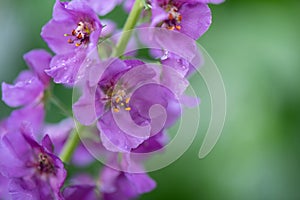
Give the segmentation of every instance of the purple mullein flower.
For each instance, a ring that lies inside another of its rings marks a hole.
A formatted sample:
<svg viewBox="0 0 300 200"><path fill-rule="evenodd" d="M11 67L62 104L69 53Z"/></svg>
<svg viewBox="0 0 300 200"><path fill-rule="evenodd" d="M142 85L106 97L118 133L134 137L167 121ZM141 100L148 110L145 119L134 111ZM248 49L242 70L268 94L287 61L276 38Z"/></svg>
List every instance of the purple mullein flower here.
<svg viewBox="0 0 300 200"><path fill-rule="evenodd" d="M44 89L45 89L43 84L34 73L28 70L21 72L14 82L14 84L12 85L6 83L2 83L2 98L5 103L10 106L13 107L23 106L34 103L38 103L41 99L43 95Z"/></svg>
<svg viewBox="0 0 300 200"><path fill-rule="evenodd" d="M28 127L23 127L18 131L6 133L1 139L0 148L0 168L2 174L10 179L9 192L12 196L13 199L25 198L34 199L61 199L60 190L66 177L66 172L60 159L52 153L52 143L48 136L44 137L40 146L31 136L31 132Z"/></svg>
<svg viewBox="0 0 300 200"><path fill-rule="evenodd" d="M24 55L24 59L28 65L32 69L21 72L14 82L13 86L12 84L2 83L2 98L5 103L10 106L14 107L23 106L23 107L19 109L12 112L10 116L2 123L6 130L13 131L17 130L24 124L31 124L33 130L36 132L41 129L44 117L45 116L43 100L45 89L49 86L50 77L45 74L43 70L48 69L51 58L50 54L43 50L33 50Z"/></svg>
<svg viewBox="0 0 300 200"><path fill-rule="evenodd" d="M50 69L46 71L47 74L54 78L54 82L70 85L74 84L78 78L78 73L81 66L88 53L97 46L98 41L102 28L102 26L97 15L87 4L80 0L76 0L69 2L61 2L57 0L54 6L53 13L53 17L43 28L41 34L42 38L46 41L49 46L56 54L53 58L50 64Z"/></svg>
<svg viewBox="0 0 300 200"><path fill-rule="evenodd" d="M123 61L116 59L109 65L102 75L95 72L98 71L103 72L101 65L96 65L91 77L87 82L81 98L73 105L73 110L76 117L83 125L90 125L98 118L97 126L100 131L101 140L106 148L111 151L115 151L127 152L136 147L151 136L156 134L164 128L171 126L180 115L181 111L179 102L176 97L177 94L173 94L165 85L169 86L167 79L162 79L165 83L161 85L159 69L137 60L127 60ZM150 117L149 112L152 106L157 104L160 104L165 113L154 109L154 116ZM179 87L185 84L182 80L178 79L176 83Z"/></svg>
<svg viewBox="0 0 300 200"><path fill-rule="evenodd" d="M195 1L189 0L154 0L151 2L152 8L152 20L151 24L154 26L159 26L167 28L169 30L176 30L183 33L196 40L207 31L211 23L211 12L208 6L204 3L200 1L194 0Z"/></svg>
<svg viewBox="0 0 300 200"><path fill-rule="evenodd" d="M48 85L50 80L49 78L43 71L49 68L50 58L51 60L51 55L43 50L33 50L24 55L24 59L28 65L32 70L26 70L20 73L14 82L14 86L6 83L2 83L2 98L4 102L8 105L13 107L24 106L30 104L39 102L43 96L44 91Z"/></svg>
<svg viewBox="0 0 300 200"><path fill-rule="evenodd" d="M32 70L26 70L21 72L15 80L13 85L2 82L2 100L8 105L12 107L25 106L31 104L39 103L42 99L44 90L46 89L48 85L50 80L48 76L44 72L47 68L48 70L51 57L50 54L43 50L33 50L24 55L24 59L28 65Z"/></svg>

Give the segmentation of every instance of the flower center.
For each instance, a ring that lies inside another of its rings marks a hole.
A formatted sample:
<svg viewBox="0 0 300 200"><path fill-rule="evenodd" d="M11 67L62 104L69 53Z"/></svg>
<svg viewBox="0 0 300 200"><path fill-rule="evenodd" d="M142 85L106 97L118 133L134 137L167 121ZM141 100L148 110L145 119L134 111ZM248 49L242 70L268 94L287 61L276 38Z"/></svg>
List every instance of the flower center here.
<svg viewBox="0 0 300 200"><path fill-rule="evenodd" d="M164 21L164 25L167 29L172 30L177 29L175 30L179 30L181 29L181 25L180 25L182 18L182 16L179 11L178 7L175 6L171 4L167 4L164 8L168 14L168 19Z"/></svg>
<svg viewBox="0 0 300 200"><path fill-rule="evenodd" d="M67 41L68 43L73 44L75 43L75 46L78 47L82 45L83 44L87 44L89 41L89 37L91 33L90 23L85 23L81 21L80 21L77 26L77 28L72 30L71 34L64 34L65 37L69 37Z"/></svg>
<svg viewBox="0 0 300 200"><path fill-rule="evenodd" d="M122 108L127 111L130 111L131 109L130 105L129 107L130 98L127 94L125 90L120 88L121 89L117 89L113 87L107 87L107 89L104 89L102 88L104 92L106 95L106 97L101 99L107 101L107 105L112 107L113 111L115 112L119 112Z"/></svg>
<svg viewBox="0 0 300 200"><path fill-rule="evenodd" d="M52 159L47 155L43 153L41 153L38 155L38 159L37 168L40 173L44 173L48 174L53 173L51 174L55 173L55 167L54 167Z"/></svg>

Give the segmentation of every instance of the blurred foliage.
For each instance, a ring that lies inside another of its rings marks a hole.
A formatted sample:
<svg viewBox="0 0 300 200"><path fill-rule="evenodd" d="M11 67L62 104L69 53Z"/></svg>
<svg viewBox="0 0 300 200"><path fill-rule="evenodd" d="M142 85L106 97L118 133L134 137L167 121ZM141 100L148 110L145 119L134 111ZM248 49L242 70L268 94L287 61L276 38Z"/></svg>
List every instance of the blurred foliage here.
<svg viewBox="0 0 300 200"><path fill-rule="evenodd" d="M218 66L223 76L228 95L228 110L226 123L222 136L213 151L205 159L199 160L197 156L203 138L209 117L209 100L204 83L200 80L193 78L192 82L199 85L199 94L202 100L201 111L202 120L199 133L191 148L178 160L164 169L150 173L157 182L157 189L151 193L143 195L140 199L188 199L192 200L205 199L265 199L300 199L299 187L300 183L300 95L299 91L300 81L299 77L300 73L300 20L300 2L296 0L292 1L250 0L241 1L235 0L229 0L222 5L211 5L213 16L213 23L210 29L199 41L210 54ZM0 11L1 42L0 47L0 81L12 82L20 70L25 69L25 64L22 60L22 55L33 48L47 48L39 35L40 28L51 18L53 0L41 0L17 1L1 0ZM123 11L120 16L120 8L112 13L108 17L118 21L120 29L125 20ZM63 100L70 99L71 91L66 93L62 91L60 86L55 86L55 90ZM11 110L0 102L0 118L7 116ZM52 115L48 116L49 121L55 122L63 116L56 115L57 111L51 109Z"/></svg>

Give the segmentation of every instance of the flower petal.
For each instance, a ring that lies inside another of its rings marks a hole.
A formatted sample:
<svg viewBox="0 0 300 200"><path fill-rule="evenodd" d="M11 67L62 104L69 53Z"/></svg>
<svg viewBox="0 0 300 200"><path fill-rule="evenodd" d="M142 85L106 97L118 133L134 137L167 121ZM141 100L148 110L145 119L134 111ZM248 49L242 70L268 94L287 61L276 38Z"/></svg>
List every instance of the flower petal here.
<svg viewBox="0 0 300 200"><path fill-rule="evenodd" d="M24 71L19 74L19 75L14 85L11 85L3 82L2 85L2 100L8 105L12 107L23 106L31 103L36 101L43 93L44 87L43 83L35 76L34 76L32 72L28 71Z"/></svg>

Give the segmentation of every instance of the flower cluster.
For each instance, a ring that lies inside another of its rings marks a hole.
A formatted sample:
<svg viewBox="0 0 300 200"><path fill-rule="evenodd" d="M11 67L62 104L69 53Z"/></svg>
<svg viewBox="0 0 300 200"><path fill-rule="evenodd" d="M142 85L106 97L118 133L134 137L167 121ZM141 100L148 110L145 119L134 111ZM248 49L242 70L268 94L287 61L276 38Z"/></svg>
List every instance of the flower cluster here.
<svg viewBox="0 0 300 200"><path fill-rule="evenodd" d="M54 5L52 19L42 27L41 36L52 51L53 55L44 50L38 49L26 53L24 57L29 69L21 72L12 85L2 82L2 99L8 106L17 108L9 116L0 122L0 197L6 199L88 199L105 199L109 200L132 199L152 190L156 187L155 181L148 176L144 164L145 160L150 159L147 153L162 150L168 142L167 130L180 119L184 106L194 106L198 99L187 97L185 92L189 84L188 78L201 66L203 60L195 41L206 32L211 23L211 12L207 4L212 3L218 4L223 0L153 0L149 1L135 0L113 0L104 2L97 0L75 0L62 2L57 0ZM63 108L63 103L59 102L52 89L54 84L62 84L67 89L71 88L79 94L72 106L74 116L68 115L67 108ZM121 3L130 14L121 35L116 25L113 21L101 18ZM66 165L78 168L94 164L99 155L105 158L105 165L96 176L86 173L76 174L67 172ZM56 124L50 124L45 121L46 112L51 103L66 111L66 119ZM146 46L154 62L138 59L138 45ZM140 154L139 159L133 158L132 154ZM138 27L134 33L128 30ZM130 37L136 33L135 37Z"/></svg>

